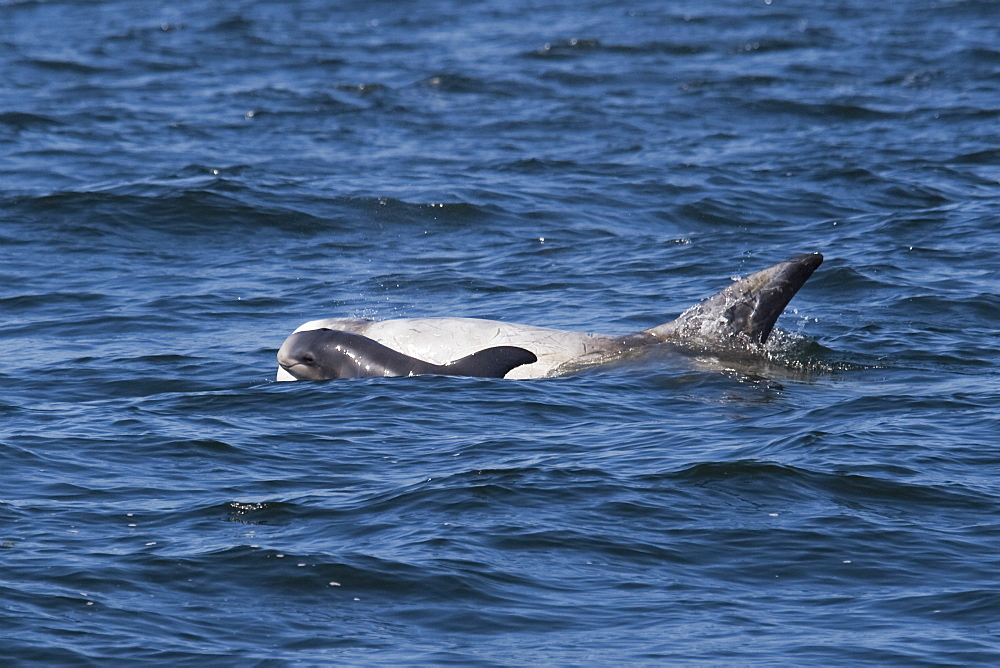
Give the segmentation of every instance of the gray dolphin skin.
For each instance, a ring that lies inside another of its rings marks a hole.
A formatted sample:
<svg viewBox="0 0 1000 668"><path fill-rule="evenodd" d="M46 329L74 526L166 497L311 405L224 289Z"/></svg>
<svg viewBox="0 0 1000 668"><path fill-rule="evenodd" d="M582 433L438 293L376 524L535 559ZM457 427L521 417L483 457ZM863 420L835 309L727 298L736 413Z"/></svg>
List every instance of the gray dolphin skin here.
<svg viewBox="0 0 1000 668"><path fill-rule="evenodd" d="M799 255L742 279L713 296L689 309L675 320L647 331L654 336L666 340L682 340L696 338L723 340L735 338L762 345L766 342L778 318L792 298L823 261L823 256L817 253Z"/></svg>
<svg viewBox="0 0 1000 668"><path fill-rule="evenodd" d="M617 360L647 346L660 345L711 353L758 350L766 342L784 308L823 261L821 253L798 255L737 281L667 323L640 332L623 335L594 334L474 318L404 318L379 321L351 318L331 318L306 322L290 336L280 350L277 381L431 373L524 379L557 376ZM315 343L330 337L341 340L341 351L334 345L313 345L313 367L294 360L303 358L302 343L310 339L298 335L324 329L339 333L316 335ZM484 360L496 357L512 365L501 373L504 364L486 365ZM507 348L521 349L521 353L490 351ZM345 335L357 336L345 346ZM330 375L324 375L320 368L331 368ZM524 352L535 358L529 361Z"/></svg>
<svg viewBox="0 0 1000 668"><path fill-rule="evenodd" d="M393 350L367 337L338 330L319 329L295 333L286 339L278 354L279 365L298 380L322 380L352 378L393 377L431 374L476 377L501 378L516 366L533 363L538 360L533 353L522 348L507 346L492 347L443 365L428 363Z"/></svg>

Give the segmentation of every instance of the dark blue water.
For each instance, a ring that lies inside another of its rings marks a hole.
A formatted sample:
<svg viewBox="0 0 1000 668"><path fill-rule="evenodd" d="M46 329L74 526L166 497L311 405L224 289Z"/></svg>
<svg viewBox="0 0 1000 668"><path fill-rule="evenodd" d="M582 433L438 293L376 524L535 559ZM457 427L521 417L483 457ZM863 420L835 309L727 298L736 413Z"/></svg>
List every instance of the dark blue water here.
<svg viewBox="0 0 1000 668"><path fill-rule="evenodd" d="M0 0L0 656L5 664L454 664L996 664L1000 657L1000 31L992 0L919 1L531 2L185 2ZM740 275L812 250L828 257L780 321L766 358L740 364L658 355L562 378L520 382L439 377L276 384L274 355L285 336L304 321L324 317L474 316L587 331L631 332L663 323Z"/></svg>

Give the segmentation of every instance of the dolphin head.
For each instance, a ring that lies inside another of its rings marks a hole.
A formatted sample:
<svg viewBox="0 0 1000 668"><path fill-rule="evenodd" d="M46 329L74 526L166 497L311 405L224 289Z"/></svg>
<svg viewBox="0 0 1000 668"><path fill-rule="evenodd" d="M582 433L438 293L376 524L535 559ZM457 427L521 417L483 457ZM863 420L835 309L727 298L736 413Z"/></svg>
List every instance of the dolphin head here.
<svg viewBox="0 0 1000 668"><path fill-rule="evenodd" d="M345 376L345 365L350 365L352 358L351 352L338 344L335 330L318 329L293 333L284 341L277 354L277 361L282 368L298 380L314 380L337 379Z"/></svg>

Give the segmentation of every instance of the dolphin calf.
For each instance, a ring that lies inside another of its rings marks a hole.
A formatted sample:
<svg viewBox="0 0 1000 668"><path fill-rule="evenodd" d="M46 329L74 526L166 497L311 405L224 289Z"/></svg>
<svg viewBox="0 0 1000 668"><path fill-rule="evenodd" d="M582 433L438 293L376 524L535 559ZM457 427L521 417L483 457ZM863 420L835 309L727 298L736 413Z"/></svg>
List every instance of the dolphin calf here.
<svg viewBox="0 0 1000 668"><path fill-rule="evenodd" d="M277 381L368 376L370 367L372 375L407 375L423 373L501 377L519 379L555 376L612 361L647 346L664 344L704 351L749 350L764 345L786 305L823 261L821 253L799 255L743 278L688 310L670 322L637 333L622 335L593 334L481 319L455 317L393 319L381 321L347 318L320 319L305 323L289 336L279 351ZM304 337L298 334L319 330L337 332ZM308 354L312 356L312 367L301 364ZM326 368L348 375L323 375Z"/></svg>
<svg viewBox="0 0 1000 668"><path fill-rule="evenodd" d="M536 355L525 349L509 346L490 347L446 364L433 364L409 356L387 347L370 338L349 332L324 328L297 332L288 337L277 354L280 368L299 380L313 380L405 376L429 374L502 378L513 368L537 361Z"/></svg>

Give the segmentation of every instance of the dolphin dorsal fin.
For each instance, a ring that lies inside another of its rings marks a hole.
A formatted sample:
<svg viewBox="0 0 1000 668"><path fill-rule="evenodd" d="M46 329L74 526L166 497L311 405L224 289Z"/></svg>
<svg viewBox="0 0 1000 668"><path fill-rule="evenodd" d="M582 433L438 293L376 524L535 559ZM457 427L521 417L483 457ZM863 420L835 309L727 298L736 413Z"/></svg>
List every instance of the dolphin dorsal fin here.
<svg viewBox="0 0 1000 668"><path fill-rule="evenodd" d="M795 294L823 261L823 256L817 253L799 255L739 280L720 292L689 309L675 320L645 332L663 340L716 342L742 339L753 344L765 343L781 313Z"/></svg>
<svg viewBox="0 0 1000 668"><path fill-rule="evenodd" d="M513 346L497 346L487 348L439 367L441 373L452 375L491 378L503 378L510 370L525 364L531 364L537 361L537 356L529 350Z"/></svg>

